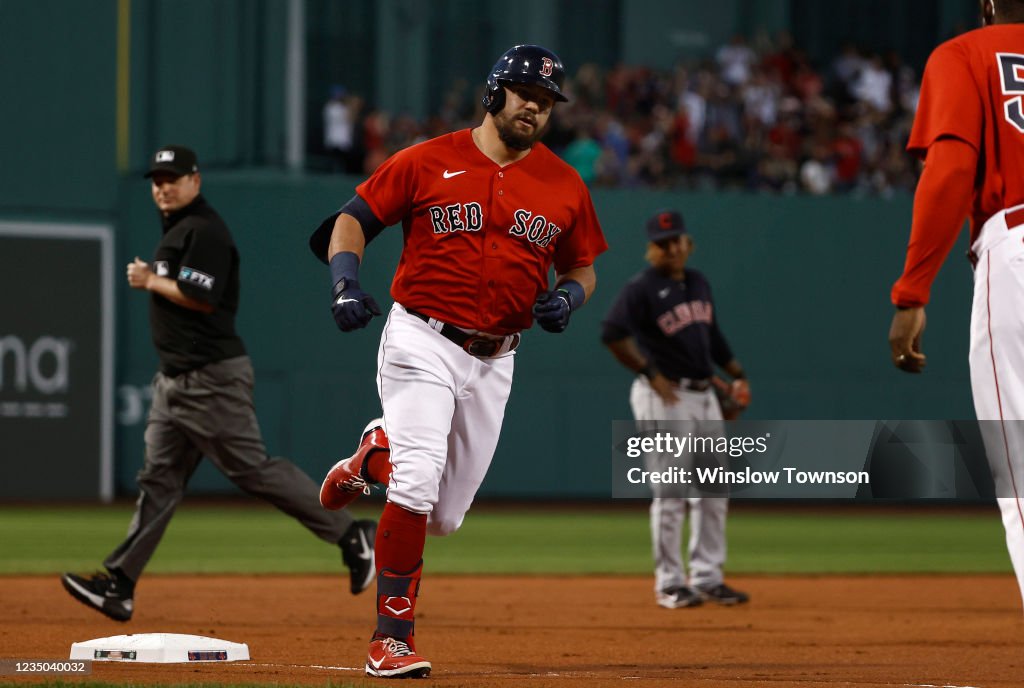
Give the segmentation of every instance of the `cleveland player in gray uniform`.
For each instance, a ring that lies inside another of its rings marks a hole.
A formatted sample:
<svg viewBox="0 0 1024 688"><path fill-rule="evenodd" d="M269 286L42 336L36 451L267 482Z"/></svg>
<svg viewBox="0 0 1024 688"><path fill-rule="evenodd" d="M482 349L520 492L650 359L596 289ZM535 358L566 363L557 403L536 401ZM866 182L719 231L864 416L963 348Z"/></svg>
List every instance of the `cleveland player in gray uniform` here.
<svg viewBox="0 0 1024 688"><path fill-rule="evenodd" d="M708 281L700 272L685 267L693 245L679 212L666 210L654 214L646 224L649 268L633 277L622 289L603 322L602 341L621 364L638 375L631 388L630 404L637 423L664 421L695 421L703 434L722 434L723 416L711 379L716 365L731 377L733 397L745 399L750 395L744 373L719 328ZM665 608L693 607L707 600L728 606L748 602L749 596L724 584L723 567L726 557L725 527L728 498L669 496L656 487L650 513L655 567L656 603ZM689 578L681 560L682 528L688 506L690 511ZM673 457L654 457L647 465L650 470L664 469Z"/></svg>
<svg viewBox="0 0 1024 688"><path fill-rule="evenodd" d="M148 172L153 200L161 214L162 234L151 264L137 258L126 267L129 286L150 293L150 326L161 367L152 381L153 397L145 432L145 462L137 477L140 493L126 539L104 560L105 571L88 578L66 572L61 583L74 598L113 619L128 622L134 611L134 586L157 547L195 469L204 455L240 488L291 515L320 539L340 546L343 560L350 569L350 588L353 595L367 588L375 576L373 554L376 526L373 521L354 521L345 511L327 512L320 507L318 487L303 471L286 459L267 457L253 405L253 369L241 338L235 333L235 317L240 297L239 254L225 223L200 193L201 180L195 152L182 146L165 146L155 153Z"/></svg>

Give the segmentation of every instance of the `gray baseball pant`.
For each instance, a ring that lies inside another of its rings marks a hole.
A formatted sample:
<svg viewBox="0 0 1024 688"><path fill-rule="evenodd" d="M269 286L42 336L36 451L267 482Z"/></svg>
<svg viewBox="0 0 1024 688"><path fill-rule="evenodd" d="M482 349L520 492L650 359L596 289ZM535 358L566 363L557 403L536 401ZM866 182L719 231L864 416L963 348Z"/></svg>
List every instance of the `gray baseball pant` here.
<svg viewBox="0 0 1024 688"><path fill-rule="evenodd" d="M254 375L249 356L241 356L209 364L201 368L173 377L158 372L153 380L153 398L145 432L146 455L143 467L137 477L140 493L126 539L103 561L107 570L118 570L132 580L138 580L158 545L183 495L187 483L204 455L208 457L221 472L245 492L265 500L296 519L323 541L336 544L354 520L346 511L327 512L319 504L319 488L307 474L285 458L268 458L260 432L253 401Z"/></svg>
<svg viewBox="0 0 1024 688"><path fill-rule="evenodd" d="M725 530L728 501L727 497L681 497L676 489L673 496L660 497L661 485L652 485L655 495L650 508L650 521L655 573L655 591L662 591L684 585L705 588L713 587L723 582L723 568L727 551ZM668 405L656 394L646 378L640 376L632 383L630 404L639 429L656 421L698 421L696 427L701 434L720 436L724 431L721 409L713 389L692 391L681 387L677 389L678 402ZM688 461L691 456L647 455L644 467L650 471L661 471ZM687 578L681 554L683 525L688 511L690 518L690 533L688 550L689 574Z"/></svg>

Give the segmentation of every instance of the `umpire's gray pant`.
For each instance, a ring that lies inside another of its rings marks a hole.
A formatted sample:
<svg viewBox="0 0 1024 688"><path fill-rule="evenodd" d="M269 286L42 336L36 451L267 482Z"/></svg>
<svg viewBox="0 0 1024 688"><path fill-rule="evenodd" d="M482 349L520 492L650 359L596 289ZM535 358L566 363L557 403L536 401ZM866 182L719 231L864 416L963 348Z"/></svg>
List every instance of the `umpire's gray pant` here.
<svg viewBox="0 0 1024 688"><path fill-rule="evenodd" d="M658 497L658 486L653 486L656 491L649 511L655 571L655 591L661 591L684 585L711 588L723 582L723 567L727 552L725 532L728 499L724 497ZM645 377L639 376L631 386L630 403L638 428L653 421L697 421L701 434L716 435L723 433L721 409L713 388L699 392L677 387L678 402L668 405L654 391ZM666 455L647 455L646 468L652 471L661 471L691 458ZM689 561L689 579L684 569L681 552L683 525L688 507L690 516Z"/></svg>
<svg viewBox="0 0 1024 688"><path fill-rule="evenodd" d="M140 493L126 539L103 561L108 570L118 570L133 580L137 580L156 549L193 473L204 455L208 457L221 472L247 493L264 499L298 520L318 537L330 543L337 543L353 520L346 511L327 512L319 504L319 488L308 475L286 459L268 457L261 437L253 402L254 375L249 356L242 356L217 362L172 378L158 372L153 380L153 398L145 432L146 455L144 465L137 477Z"/></svg>

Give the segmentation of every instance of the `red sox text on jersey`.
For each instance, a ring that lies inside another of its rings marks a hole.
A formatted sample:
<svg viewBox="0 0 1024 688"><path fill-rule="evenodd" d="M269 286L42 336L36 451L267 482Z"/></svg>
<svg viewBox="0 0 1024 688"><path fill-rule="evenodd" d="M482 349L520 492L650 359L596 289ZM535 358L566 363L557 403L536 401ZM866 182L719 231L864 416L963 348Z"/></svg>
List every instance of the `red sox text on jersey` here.
<svg viewBox="0 0 1024 688"><path fill-rule="evenodd" d="M560 274L591 264L606 247L587 188L575 171L540 143L525 158L502 168L480 152L467 129L413 146L394 155L356 190L385 225L403 222L404 247L390 292L396 302L457 326L502 335L528 328L532 324L531 307L537 294L548 288L550 265Z"/></svg>
<svg viewBox="0 0 1024 688"><path fill-rule="evenodd" d="M483 226L483 214L481 204L476 202L458 203L444 207L434 206L428 208L434 233L441 234L457 231L479 231ZM515 224L508 229L510 235L524 238L542 247L546 247L563 230L540 214L534 215L530 210L520 209L514 212Z"/></svg>

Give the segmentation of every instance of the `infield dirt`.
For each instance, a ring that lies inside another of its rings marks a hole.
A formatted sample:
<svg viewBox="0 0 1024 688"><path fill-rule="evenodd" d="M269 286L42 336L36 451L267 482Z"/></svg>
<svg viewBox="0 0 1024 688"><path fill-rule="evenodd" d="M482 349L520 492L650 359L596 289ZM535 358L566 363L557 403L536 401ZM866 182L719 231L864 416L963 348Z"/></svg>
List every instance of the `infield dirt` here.
<svg viewBox="0 0 1024 688"><path fill-rule="evenodd" d="M417 650L433 662L434 672L424 686L698 686L703 688L879 686L1017 687L1024 684L1024 624L1015 583L1011 576L735 577L728 582L751 593L751 604L730 608L709 605L668 611L655 605L649 577L485 577L429 576L422 585L417 624ZM382 680L364 677L362 667L374 617L372 591L354 598L347 593L347 580L333 576L148 576L139 583L134 620L125 624L111 621L73 600L63 591L57 576L0 577L0 658L67 659L72 642L128 633L170 632L210 636L249 644L252 661L243 663L142 665L97 662L87 680L129 684L277 684L381 686ZM19 682L56 678L28 677Z"/></svg>

